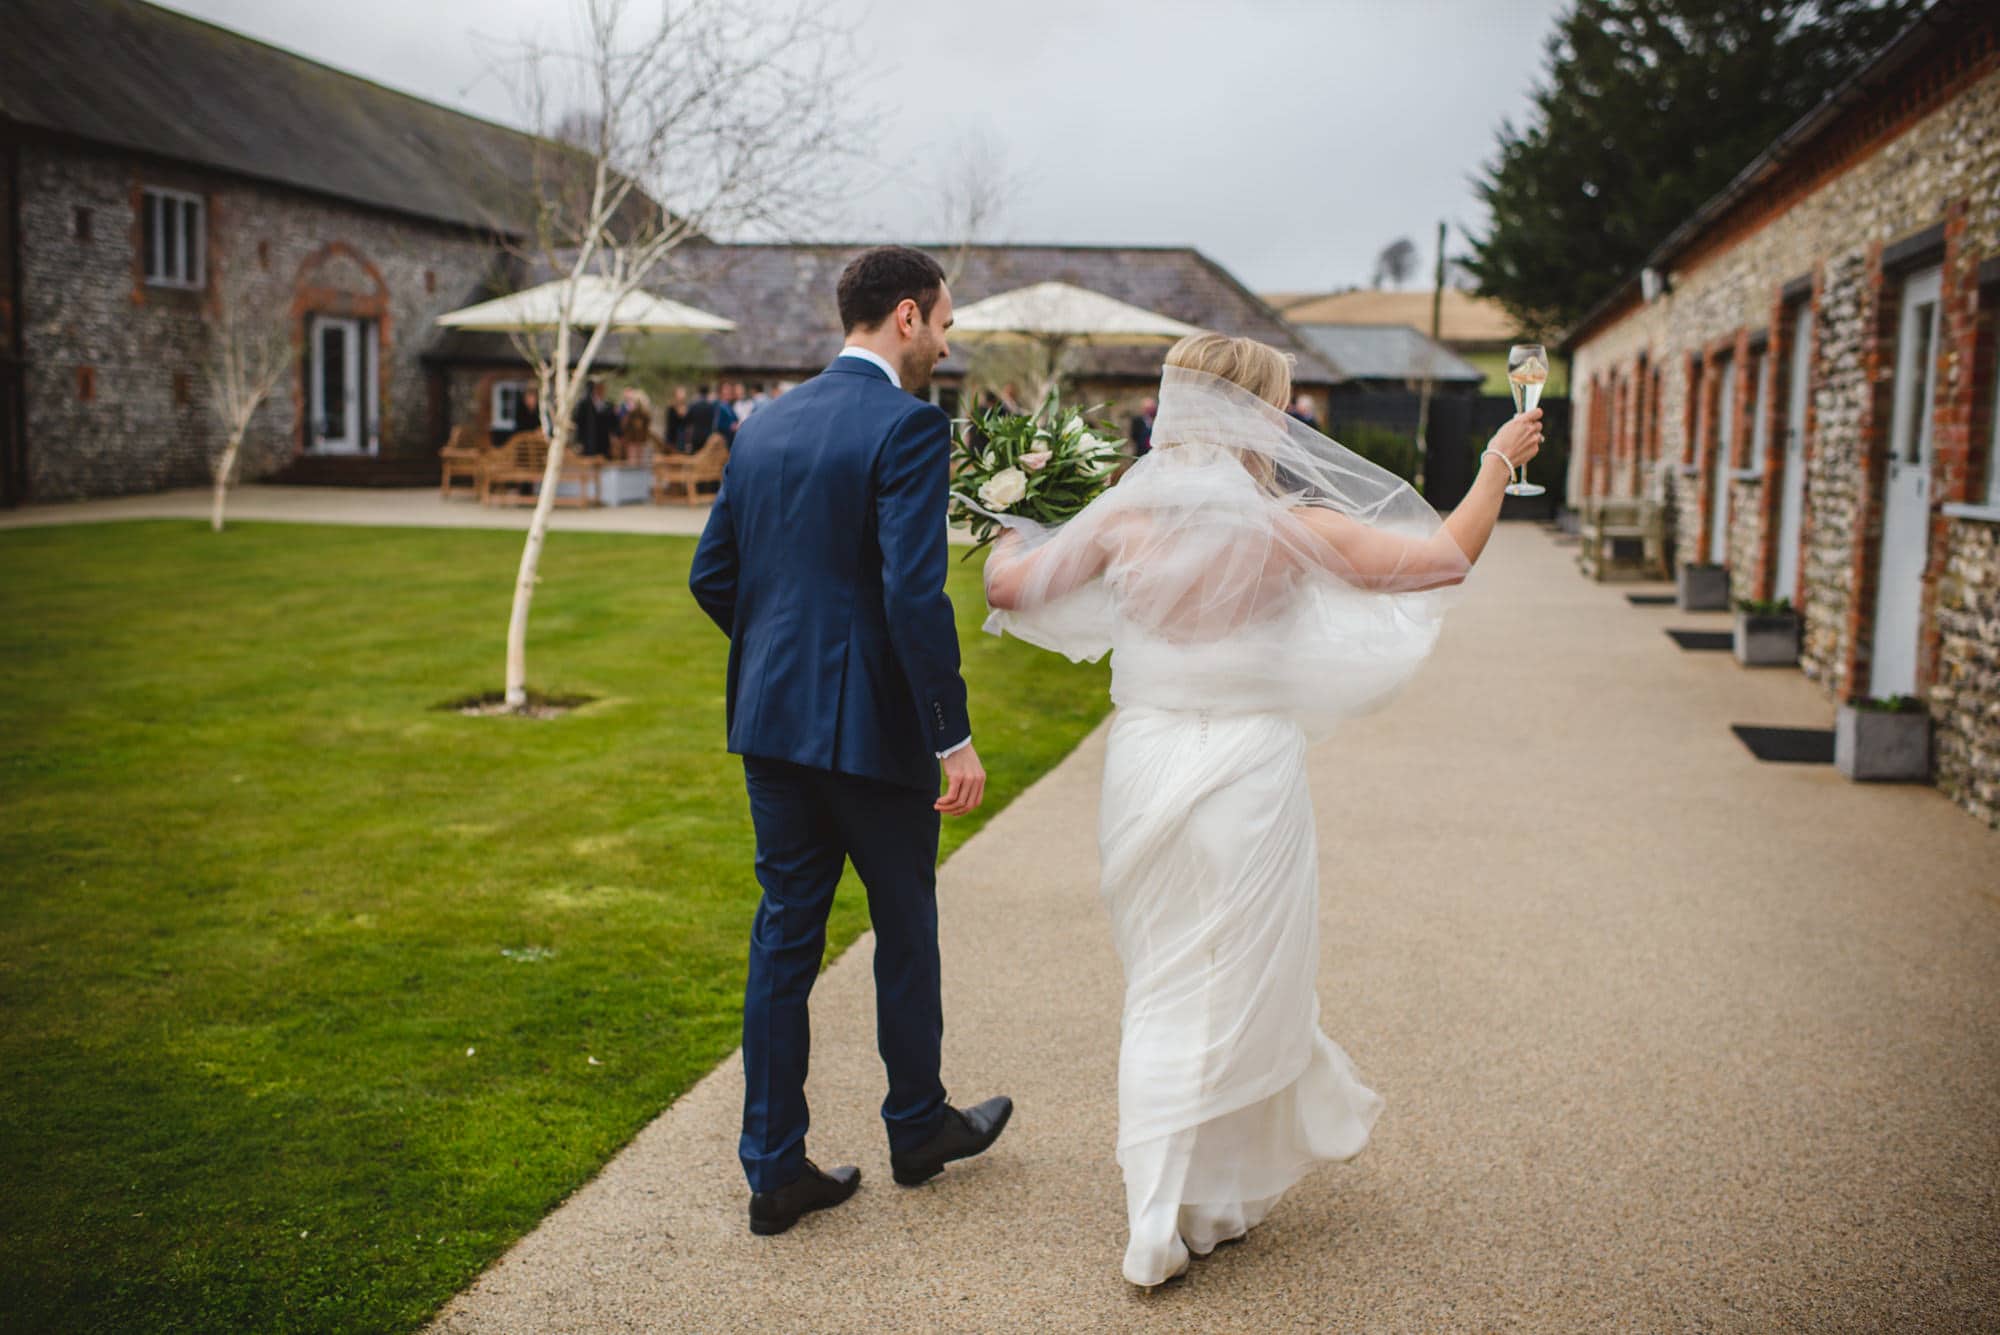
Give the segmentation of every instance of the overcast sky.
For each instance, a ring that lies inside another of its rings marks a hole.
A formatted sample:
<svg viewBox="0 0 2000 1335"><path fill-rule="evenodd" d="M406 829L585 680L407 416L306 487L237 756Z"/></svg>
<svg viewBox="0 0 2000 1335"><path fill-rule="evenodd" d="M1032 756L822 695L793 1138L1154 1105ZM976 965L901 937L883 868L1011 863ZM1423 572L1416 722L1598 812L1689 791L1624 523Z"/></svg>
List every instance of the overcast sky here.
<svg viewBox="0 0 2000 1335"><path fill-rule="evenodd" d="M1560 0L827 0L828 8L853 15L866 68L856 72L872 103L893 109L879 127L879 161L904 165L849 202L841 238L939 239L934 166L973 133L996 144L1017 184L993 240L1196 245L1257 290L1329 288L1368 282L1375 254L1400 235L1418 242L1428 276L1437 221L1478 230L1485 220L1469 179L1490 153L1502 117L1521 122ZM495 48L547 22L554 0L172 0L175 7L406 91L502 121L520 121L506 86L487 68Z"/></svg>

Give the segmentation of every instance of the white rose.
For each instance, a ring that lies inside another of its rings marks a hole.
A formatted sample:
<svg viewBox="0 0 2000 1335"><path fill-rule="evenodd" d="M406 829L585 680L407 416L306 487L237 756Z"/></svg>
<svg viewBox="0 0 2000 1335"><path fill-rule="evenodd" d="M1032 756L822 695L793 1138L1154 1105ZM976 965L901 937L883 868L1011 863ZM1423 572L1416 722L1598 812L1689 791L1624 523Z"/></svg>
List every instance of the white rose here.
<svg viewBox="0 0 2000 1335"><path fill-rule="evenodd" d="M990 510L1003 511L1021 500L1025 494L1027 486L1027 476L1017 468L1008 468L996 474L978 488L979 500Z"/></svg>
<svg viewBox="0 0 2000 1335"><path fill-rule="evenodd" d="M1052 451L1044 449L1030 452L1023 455L1020 461L1023 467L1030 472L1040 472L1052 458Z"/></svg>

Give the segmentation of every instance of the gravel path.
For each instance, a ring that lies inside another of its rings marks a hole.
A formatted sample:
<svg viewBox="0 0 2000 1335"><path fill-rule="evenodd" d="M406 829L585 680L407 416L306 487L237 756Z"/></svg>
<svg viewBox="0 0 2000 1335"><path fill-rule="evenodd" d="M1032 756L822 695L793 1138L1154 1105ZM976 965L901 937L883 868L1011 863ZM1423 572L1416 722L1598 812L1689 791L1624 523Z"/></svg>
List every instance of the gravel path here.
<svg viewBox="0 0 2000 1335"><path fill-rule="evenodd" d="M771 1240L751 1237L734 1146L742 1077L733 1057L671 1108L438 1316L438 1331L1025 1331L1439 1329L1966 1330L2000 1324L2000 839L1928 788L1852 785L1826 767L1759 764L1727 730L1730 722L1828 727L1832 708L1795 671L1739 669L1728 654L1679 651L1662 628L1726 626L1726 617L1628 606L1619 587L1590 585L1544 531L1514 524L1501 530L1427 669L1401 699L1316 750L1311 774L1322 831L1323 1023L1388 1106L1360 1157L1311 1174L1246 1242L1199 1261L1187 1281L1144 1295L1120 1278L1124 1205L1113 1150L1120 977L1095 894L1095 815L1102 731L958 852L942 873L947 1084L957 1102L1011 1092L1017 1117L995 1150L912 1192L891 1184L880 1123L867 937L825 974L815 997L814 1157L863 1166L858 1197Z"/></svg>

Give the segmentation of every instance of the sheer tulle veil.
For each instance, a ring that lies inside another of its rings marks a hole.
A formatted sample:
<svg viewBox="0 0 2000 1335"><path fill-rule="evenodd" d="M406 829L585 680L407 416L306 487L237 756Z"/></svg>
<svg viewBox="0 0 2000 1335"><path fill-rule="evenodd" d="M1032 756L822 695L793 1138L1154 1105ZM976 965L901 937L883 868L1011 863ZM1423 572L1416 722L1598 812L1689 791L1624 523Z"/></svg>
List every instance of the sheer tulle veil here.
<svg viewBox="0 0 2000 1335"><path fill-rule="evenodd" d="M1427 655L1470 564L1435 512L1409 484L1228 379L1172 364L1163 370L1151 451L1073 519L1053 529L1016 516L997 516L1012 531L988 557L989 631L1023 639L1081 661L1113 652L1115 702L1175 709L1285 713L1318 737L1339 719L1375 707L1395 693Z"/></svg>

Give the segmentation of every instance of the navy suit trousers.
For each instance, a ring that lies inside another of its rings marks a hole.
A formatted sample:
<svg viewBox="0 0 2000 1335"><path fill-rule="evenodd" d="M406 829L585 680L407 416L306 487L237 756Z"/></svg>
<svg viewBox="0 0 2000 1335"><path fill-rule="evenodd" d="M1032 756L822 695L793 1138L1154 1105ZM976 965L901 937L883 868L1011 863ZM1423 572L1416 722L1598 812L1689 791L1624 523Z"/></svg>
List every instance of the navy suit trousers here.
<svg viewBox="0 0 2000 1335"><path fill-rule="evenodd" d="M877 1038L889 1083L882 1111L893 1152L918 1147L937 1131L947 1100L940 1076L942 1021L935 878L940 819L931 795L920 790L746 754L744 768L757 846L756 869L762 892L751 935L742 1033L746 1094L739 1152L752 1191L773 1191L802 1174L809 1117L804 1091L810 1050L808 1002L824 954L826 920L844 865L850 858L867 892L876 945Z"/></svg>

